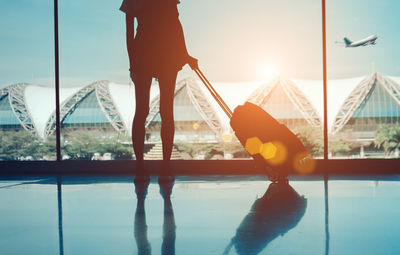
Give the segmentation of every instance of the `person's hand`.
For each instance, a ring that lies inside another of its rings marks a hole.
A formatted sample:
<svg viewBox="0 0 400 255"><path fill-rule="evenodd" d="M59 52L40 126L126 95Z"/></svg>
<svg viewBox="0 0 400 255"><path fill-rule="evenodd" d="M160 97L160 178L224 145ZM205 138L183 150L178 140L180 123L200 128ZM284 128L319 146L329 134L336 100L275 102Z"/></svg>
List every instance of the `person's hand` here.
<svg viewBox="0 0 400 255"><path fill-rule="evenodd" d="M188 59L188 63L190 67L194 70L199 68L198 65L198 59L195 58L191 56L189 56Z"/></svg>

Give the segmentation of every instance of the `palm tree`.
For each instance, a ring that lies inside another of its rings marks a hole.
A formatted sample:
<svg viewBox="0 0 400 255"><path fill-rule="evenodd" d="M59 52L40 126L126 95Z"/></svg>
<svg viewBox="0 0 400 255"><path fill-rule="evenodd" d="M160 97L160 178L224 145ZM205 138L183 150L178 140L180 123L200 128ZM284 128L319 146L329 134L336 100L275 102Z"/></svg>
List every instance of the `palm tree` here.
<svg viewBox="0 0 400 255"><path fill-rule="evenodd" d="M376 131L375 136L375 147L378 148L383 148L385 152L385 155L389 155L400 148L400 125L394 126L388 126L384 125L386 126L382 126Z"/></svg>

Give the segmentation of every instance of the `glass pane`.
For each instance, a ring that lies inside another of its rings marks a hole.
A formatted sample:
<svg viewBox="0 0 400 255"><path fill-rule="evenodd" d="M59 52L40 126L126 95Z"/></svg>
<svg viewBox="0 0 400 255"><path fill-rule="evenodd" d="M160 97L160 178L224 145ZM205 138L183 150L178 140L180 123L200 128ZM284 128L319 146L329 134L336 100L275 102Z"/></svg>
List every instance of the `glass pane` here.
<svg viewBox="0 0 400 255"><path fill-rule="evenodd" d="M89 254L129 254L134 250L133 233L134 211L135 213L134 188L131 178L120 177L91 177L73 176L73 177L62 177L63 211L63 244L67 253L72 254L82 253Z"/></svg>
<svg viewBox="0 0 400 255"><path fill-rule="evenodd" d="M190 53L199 60L201 68L231 109L247 101L257 104L298 135L312 154L319 157L322 153L321 109L322 93L321 78L322 72L320 14L320 1L315 0L303 3L288 1L255 1L250 5L244 5L242 1L216 1L206 0L200 4L192 1L182 1L178 6L179 18L183 26L187 47ZM60 3L61 49L62 119L63 159L126 159L134 157L130 138L135 107L135 88L129 76L129 65L126 41L125 14L119 10L122 1L102 1L98 2L73 0ZM175 136L172 159L251 159L235 136L227 117L195 74L187 65L178 74L174 97ZM150 110L146 120L145 159L162 159L159 82L153 78L150 94ZM295 26L289 21L296 20ZM156 68L157 60L152 67Z"/></svg>
<svg viewBox="0 0 400 255"><path fill-rule="evenodd" d="M2 254L59 254L59 227L57 205L57 190L56 179L53 177L32 177L18 178L2 177L0 181L0 239L1 237L0 248Z"/></svg>
<svg viewBox="0 0 400 255"><path fill-rule="evenodd" d="M74 1L63 1L59 2L60 24L60 83L61 119L62 159L71 159L101 160L122 159L132 159L133 150L130 135L129 137L134 110L132 106L134 102L134 88L129 79L125 38L124 15L118 10L121 3L117 1ZM52 134L55 130L54 120L48 126L48 132Z"/></svg>
<svg viewBox="0 0 400 255"><path fill-rule="evenodd" d="M400 226L398 216L400 212L399 201L399 192L400 186L397 177L393 179L389 177L382 180L357 180L351 181L341 180L329 181L329 214L330 250L330 254L351 254L355 253L362 254L396 254L400 249L399 236L395 233Z"/></svg>
<svg viewBox="0 0 400 255"><path fill-rule="evenodd" d="M322 55L319 49L321 42L320 15L320 1L295 2L291 1L253 1L251 5L246 5L241 1L204 1L200 4L182 0L180 15L185 32L190 53L199 58L200 67L220 95L231 109L248 101L258 105L299 136L306 147L316 157L321 156L323 151L321 123L322 87L321 79L322 73ZM183 157L189 159L252 159L235 136L228 118L201 82L195 75L196 81L188 80L186 87L188 94L186 104L201 102L199 111L208 112L208 117L187 119L176 136L178 150ZM194 76L184 72L182 76ZM191 93L197 96L194 99L190 97ZM154 118L159 127L159 119ZM296 20L295 24L288 21ZM175 110L175 116L180 114ZM241 139L245 145L246 139ZM225 7L229 5L229 12Z"/></svg>
<svg viewBox="0 0 400 255"><path fill-rule="evenodd" d="M400 56L397 45L397 32L400 22L397 18L397 10L400 4L396 1L377 2L373 1L354 1L350 3L346 1L329 1L327 6L328 56L328 115L330 128L329 143L330 147L329 152L331 158L366 158L399 157L398 144L400 117L400 108L399 93L400 89L399 66L396 59Z"/></svg>
<svg viewBox="0 0 400 255"><path fill-rule="evenodd" d="M55 160L55 140L53 136L46 136L45 131L46 124L55 108L54 70L53 1L47 0L37 0L33 1L0 1L0 21L2 28L0 46L0 160Z"/></svg>

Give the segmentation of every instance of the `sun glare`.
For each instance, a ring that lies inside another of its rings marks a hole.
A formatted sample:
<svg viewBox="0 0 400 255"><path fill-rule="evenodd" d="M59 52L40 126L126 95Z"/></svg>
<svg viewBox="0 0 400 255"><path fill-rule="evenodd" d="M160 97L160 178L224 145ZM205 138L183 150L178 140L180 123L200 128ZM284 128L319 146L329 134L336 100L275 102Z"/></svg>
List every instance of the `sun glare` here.
<svg viewBox="0 0 400 255"><path fill-rule="evenodd" d="M265 81L270 80L274 78L279 75L279 71L278 71L277 67L271 64L263 64L265 65L261 65L259 69L259 75L261 79Z"/></svg>

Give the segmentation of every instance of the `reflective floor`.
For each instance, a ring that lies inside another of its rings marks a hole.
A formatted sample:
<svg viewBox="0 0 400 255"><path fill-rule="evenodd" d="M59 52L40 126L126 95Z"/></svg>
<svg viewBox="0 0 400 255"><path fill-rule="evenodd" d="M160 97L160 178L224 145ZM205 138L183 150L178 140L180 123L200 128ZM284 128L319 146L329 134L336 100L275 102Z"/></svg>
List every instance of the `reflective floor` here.
<svg viewBox="0 0 400 255"><path fill-rule="evenodd" d="M135 186L131 177L95 176L50 176L46 177L0 177L0 254L172 254L400 254L400 176L381 177L377 176L360 179L336 176L325 182L320 178L292 178L289 184L272 184L263 177L229 176L178 177L174 184L168 183L159 186L156 178L152 178L148 185L142 183Z"/></svg>

